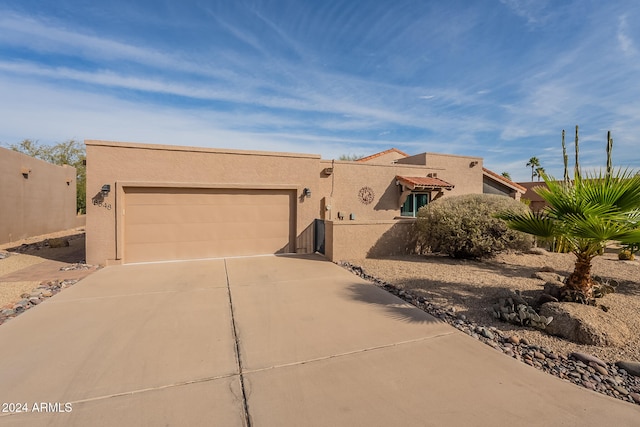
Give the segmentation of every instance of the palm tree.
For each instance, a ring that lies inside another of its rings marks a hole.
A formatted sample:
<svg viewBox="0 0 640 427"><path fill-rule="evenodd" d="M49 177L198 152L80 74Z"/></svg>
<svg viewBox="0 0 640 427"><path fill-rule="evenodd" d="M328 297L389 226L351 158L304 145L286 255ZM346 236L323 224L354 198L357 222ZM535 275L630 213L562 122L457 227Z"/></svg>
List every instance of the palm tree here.
<svg viewBox="0 0 640 427"><path fill-rule="evenodd" d="M502 213L498 216L506 221L510 228L544 238L561 238L576 258L575 267L567 279L562 295L565 300L588 302L592 296L593 281L590 274L593 258L601 254L606 243L611 240L626 243L640 242L640 175L635 172L609 169L608 173L588 174L584 175L576 169L573 181L557 181L543 173L542 176L548 188L539 187L534 190L549 204L542 212L528 212L524 214Z"/></svg>
<svg viewBox="0 0 640 427"><path fill-rule="evenodd" d="M533 181L535 176L535 169L536 167L540 167L540 163L538 158L534 156L535 157L531 157L526 165L527 167L531 167L531 181Z"/></svg>
<svg viewBox="0 0 640 427"><path fill-rule="evenodd" d="M506 172L502 172L501 175L505 178L509 180L511 180L511 178L510 173L505 171Z"/></svg>
<svg viewBox="0 0 640 427"><path fill-rule="evenodd" d="M539 182L541 178L542 178L545 173L545 169L542 167L537 167L535 170L535 176L537 176Z"/></svg>

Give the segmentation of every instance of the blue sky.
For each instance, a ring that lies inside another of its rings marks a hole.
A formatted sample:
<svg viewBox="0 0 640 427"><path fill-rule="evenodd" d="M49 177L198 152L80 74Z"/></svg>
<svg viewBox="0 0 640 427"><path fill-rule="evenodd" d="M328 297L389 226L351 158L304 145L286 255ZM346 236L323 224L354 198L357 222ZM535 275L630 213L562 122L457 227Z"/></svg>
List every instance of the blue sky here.
<svg viewBox="0 0 640 427"><path fill-rule="evenodd" d="M566 128L568 150L573 158L574 126L580 125L581 164L586 167L604 167L607 129L614 133L614 164L640 168L640 7L640 1L550 0L398 0L156 1L112 0L108 2L3 0L0 4L0 143L11 144L28 137L48 144L73 138L313 153L332 159L344 154L371 154L394 146L411 154L427 151L484 157L485 165L496 172L508 171L515 180L529 180L531 170L524 165L530 157L537 156L548 173L562 177L561 131Z"/></svg>

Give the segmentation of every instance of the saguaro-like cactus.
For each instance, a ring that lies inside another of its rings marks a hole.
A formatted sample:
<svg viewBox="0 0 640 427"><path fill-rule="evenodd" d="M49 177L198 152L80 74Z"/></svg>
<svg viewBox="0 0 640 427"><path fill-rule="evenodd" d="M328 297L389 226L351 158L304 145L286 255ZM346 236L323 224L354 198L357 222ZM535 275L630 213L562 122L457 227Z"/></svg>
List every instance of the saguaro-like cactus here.
<svg viewBox="0 0 640 427"><path fill-rule="evenodd" d="M612 173L612 148L613 140L611 137L611 133L609 130L607 133L607 156L606 177L610 177Z"/></svg>
<svg viewBox="0 0 640 427"><path fill-rule="evenodd" d="M568 170L568 156L566 152L565 137L565 131L563 128L562 133L562 149L563 153L564 169L564 182L568 184L570 180Z"/></svg>
<svg viewBox="0 0 640 427"><path fill-rule="evenodd" d="M580 173L581 175L579 164L579 130L578 125L576 125L575 132L575 170L574 168L575 179L580 179Z"/></svg>

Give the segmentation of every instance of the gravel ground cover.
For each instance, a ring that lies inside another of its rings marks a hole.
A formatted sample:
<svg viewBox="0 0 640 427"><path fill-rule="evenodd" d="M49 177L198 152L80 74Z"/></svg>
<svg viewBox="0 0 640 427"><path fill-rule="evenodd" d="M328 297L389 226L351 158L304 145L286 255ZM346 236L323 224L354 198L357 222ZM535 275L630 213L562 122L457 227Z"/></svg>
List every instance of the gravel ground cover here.
<svg viewBox="0 0 640 427"><path fill-rule="evenodd" d="M573 270L574 255L543 252L536 254L508 253L486 260L458 260L436 255L391 257L386 259L357 259L341 263L344 267L372 282L511 357L566 380L613 397L640 404L640 373L632 374L619 365L620 361L633 364L633 369L637 369L640 361L640 264L636 261L619 261L615 253L607 253L595 259L592 273L608 280L615 279L619 284L617 292L598 299L598 304L606 305L611 315L626 324L633 335L623 346L615 347L581 345L550 335L540 330L502 322L493 317L491 307L505 291L518 290L523 295L535 295L543 291L544 281L533 277L534 273L551 269L565 277Z"/></svg>

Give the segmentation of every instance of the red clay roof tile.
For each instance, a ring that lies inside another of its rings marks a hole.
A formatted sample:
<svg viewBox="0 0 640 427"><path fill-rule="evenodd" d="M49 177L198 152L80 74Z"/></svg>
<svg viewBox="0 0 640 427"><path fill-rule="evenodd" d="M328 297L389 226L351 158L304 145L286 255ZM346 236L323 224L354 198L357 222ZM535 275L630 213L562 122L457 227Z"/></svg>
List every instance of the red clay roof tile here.
<svg viewBox="0 0 640 427"><path fill-rule="evenodd" d="M432 177L413 177L397 176L396 179L402 183L411 187L436 188L441 188L450 189L454 188L454 185L447 182L438 178Z"/></svg>

